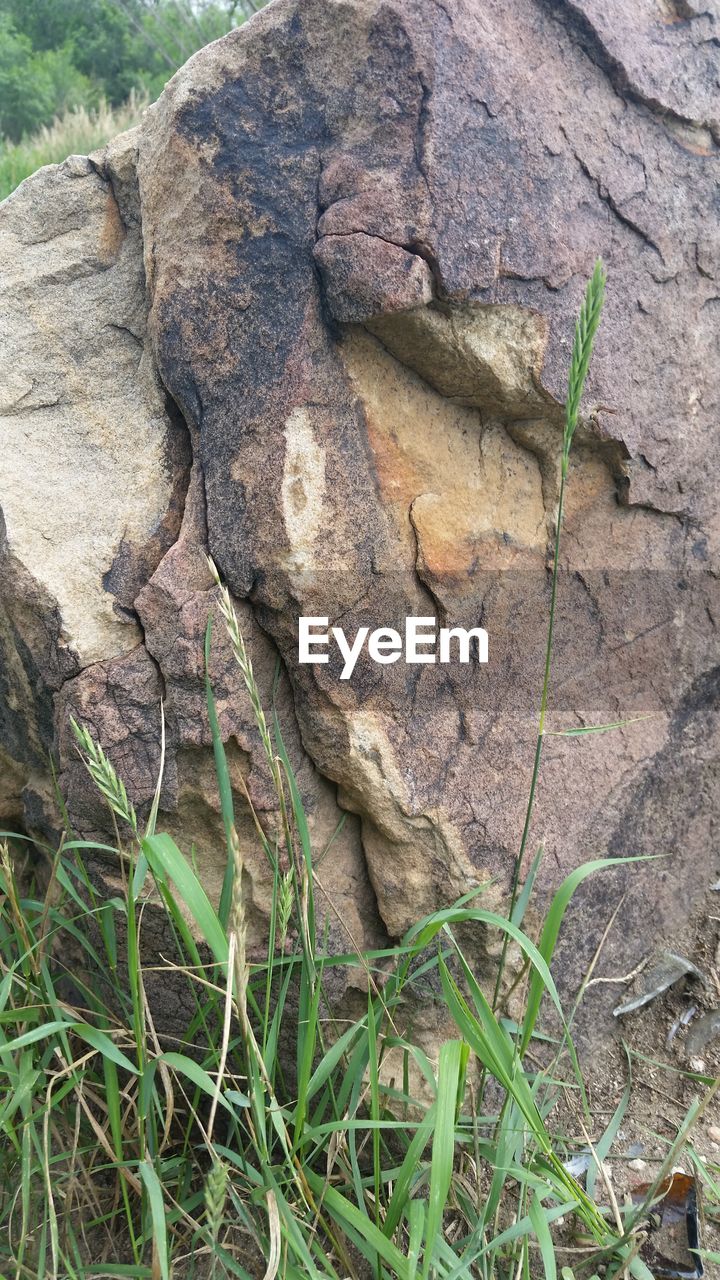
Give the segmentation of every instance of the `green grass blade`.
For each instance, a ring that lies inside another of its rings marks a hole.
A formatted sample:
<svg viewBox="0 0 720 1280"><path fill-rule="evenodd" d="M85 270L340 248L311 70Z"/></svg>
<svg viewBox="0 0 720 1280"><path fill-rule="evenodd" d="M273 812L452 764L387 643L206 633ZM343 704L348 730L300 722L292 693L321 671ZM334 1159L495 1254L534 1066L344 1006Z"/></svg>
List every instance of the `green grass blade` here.
<svg viewBox="0 0 720 1280"><path fill-rule="evenodd" d="M459 1081L464 1063L464 1046L461 1040L447 1041L440 1047L435 1129L433 1137L423 1265L423 1280L428 1280L438 1237L442 1233L443 1218L452 1179L455 1149L455 1120Z"/></svg>
<svg viewBox="0 0 720 1280"><path fill-rule="evenodd" d="M0 1059L4 1058L6 1054L13 1053L29 1044L35 1043L44 1039L49 1039L58 1031L68 1032L73 1030L73 1022L56 1020L41 1025L22 1034L13 1040L0 1044Z"/></svg>
<svg viewBox="0 0 720 1280"><path fill-rule="evenodd" d="M529 902L544 852L544 847L541 843L526 877L525 882L516 900L511 917L511 921L516 927L520 928Z"/></svg>
<svg viewBox="0 0 720 1280"><path fill-rule="evenodd" d="M323 1202L334 1218L342 1224L353 1236L359 1248L368 1261L374 1264L378 1254L389 1267L394 1280L408 1280L408 1261L367 1215L360 1209L345 1198L337 1188L326 1183L319 1175L310 1170L306 1170L306 1177L314 1193L323 1198Z"/></svg>
<svg viewBox="0 0 720 1280"><path fill-rule="evenodd" d="M425 1232L425 1203L421 1200L412 1200L409 1205L408 1212L408 1280L415 1280L419 1263L419 1259L423 1236Z"/></svg>
<svg viewBox="0 0 720 1280"><path fill-rule="evenodd" d="M228 958L228 941L219 919L189 863L170 836L165 833L142 840L142 849L154 874L163 882L172 881L179 896L197 924L201 934L218 962L225 964Z"/></svg>
<svg viewBox="0 0 720 1280"><path fill-rule="evenodd" d="M540 950L512 921L494 912L479 909L450 907L425 918L410 929L403 940L405 946L411 944L420 951L443 929L452 924L476 922L495 927L517 943L537 972L541 993L543 988L547 991L558 1012L562 1017L562 1006L545 956ZM406 959L405 964L409 967L410 961Z"/></svg>
<svg viewBox="0 0 720 1280"><path fill-rule="evenodd" d="M540 1250L546 1280L556 1280L557 1273L554 1247L551 1233L545 1211L538 1196L534 1195L531 1199L529 1207L529 1216Z"/></svg>
<svg viewBox="0 0 720 1280"><path fill-rule="evenodd" d="M352 1047L355 1040L366 1027L368 1019L364 1018L346 1030L329 1048L316 1068L308 1084L305 1097L310 1101L335 1072L341 1060Z"/></svg>
<svg viewBox="0 0 720 1280"><path fill-rule="evenodd" d="M233 849L234 808L232 790L224 745L222 740L216 706L209 673L212 629L212 618L209 618L206 629L204 647L205 685L207 709L212 741L216 775L218 786L222 818L226 839L227 858L218 912L219 921L223 928L227 928L229 918L235 869Z"/></svg>
<svg viewBox="0 0 720 1280"><path fill-rule="evenodd" d="M392 1237L403 1215L410 1212L415 1202L408 1199L412 1185L418 1174L420 1158L432 1136L436 1120L436 1104L434 1103L423 1118L409 1145L402 1164L394 1180L393 1189L382 1230L388 1237Z"/></svg>
<svg viewBox="0 0 720 1280"><path fill-rule="evenodd" d="M380 1119L379 1064L377 1025L371 990L368 990L368 1077L370 1093L370 1118L373 1123L372 1138L373 1188L374 1209L376 1226L381 1230L381 1205L382 1183L381 1152L379 1123ZM381 1265L379 1257L377 1263L378 1276L381 1277Z"/></svg>
<svg viewBox="0 0 720 1280"><path fill-rule="evenodd" d="M592 860L575 869L563 882L554 896L544 924L538 948L544 964L548 965L554 953L561 926L568 906L576 890L582 882L597 871L638 861L644 861L649 859L644 856L639 858L616 858ZM547 990L561 1013L559 1003L548 986L543 968L536 965L530 980L519 1053L524 1055L533 1033L544 992Z"/></svg>
<svg viewBox="0 0 720 1280"><path fill-rule="evenodd" d="M168 1248L166 1219L162 1186L155 1169L146 1159L140 1163L139 1170L141 1178L147 1192L152 1224L154 1253L159 1269L161 1280L170 1280L170 1268Z"/></svg>
<svg viewBox="0 0 720 1280"><path fill-rule="evenodd" d="M133 1074L139 1074L138 1069L117 1047L108 1035L99 1029L83 1022L74 1022L68 1029L116 1065Z"/></svg>
<svg viewBox="0 0 720 1280"><path fill-rule="evenodd" d="M573 727L563 730L545 731L545 737L561 736L566 737L580 737L592 734L606 733L638 723L656 717L653 713L649 713L619 721L596 725Z"/></svg>
<svg viewBox="0 0 720 1280"><path fill-rule="evenodd" d="M211 1098L216 1095L216 1083L209 1074L202 1066L186 1055L169 1051L162 1054L156 1061L165 1063L175 1071L187 1077L194 1085ZM231 1114L235 1115L235 1107L228 1102L222 1092L218 1095L218 1103ZM237 1105L250 1106L249 1098L233 1089L233 1097L242 1101Z"/></svg>
<svg viewBox="0 0 720 1280"><path fill-rule="evenodd" d="M295 1146L301 1141L308 1110L308 1087L318 1046L319 1006L322 987L318 977L312 982L303 965L301 996L298 1023L298 1070L297 1103L295 1114L294 1141Z"/></svg>

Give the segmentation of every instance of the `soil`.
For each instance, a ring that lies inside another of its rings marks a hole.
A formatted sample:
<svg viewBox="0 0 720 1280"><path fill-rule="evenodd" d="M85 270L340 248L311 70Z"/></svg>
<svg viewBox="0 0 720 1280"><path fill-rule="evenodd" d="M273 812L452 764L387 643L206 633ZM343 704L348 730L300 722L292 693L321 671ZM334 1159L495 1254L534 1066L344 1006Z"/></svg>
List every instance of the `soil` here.
<svg viewBox="0 0 720 1280"><path fill-rule="evenodd" d="M634 1012L616 1018L616 1040L586 1055L583 1064L593 1125L589 1138L597 1144L616 1110L631 1072L631 1099L603 1168L620 1207L639 1187L655 1180L693 1104L700 1099L701 1113L690 1129L688 1139L671 1160L670 1167L697 1178L702 1249L720 1252L720 1091L708 1098L720 1075L720 1033L692 1058L685 1049L688 1035L704 1013L720 1008L720 892L708 889L704 903L680 938L668 939L668 949L690 960L706 978L706 986L691 976L682 979L662 994ZM588 1147L582 1126L582 1112L576 1094L566 1092L555 1119L566 1129L570 1152ZM613 1008L642 989L643 976L656 957L650 954L646 968L631 983L608 984ZM610 1204L611 1196L603 1177L598 1177L596 1194L603 1205ZM669 1041L672 1026L694 1006L698 1009L688 1026L681 1026ZM560 1258L561 1264L577 1267L582 1255L570 1253ZM705 1277L720 1276L720 1265L705 1261ZM654 1239L652 1235L643 1249L650 1266Z"/></svg>

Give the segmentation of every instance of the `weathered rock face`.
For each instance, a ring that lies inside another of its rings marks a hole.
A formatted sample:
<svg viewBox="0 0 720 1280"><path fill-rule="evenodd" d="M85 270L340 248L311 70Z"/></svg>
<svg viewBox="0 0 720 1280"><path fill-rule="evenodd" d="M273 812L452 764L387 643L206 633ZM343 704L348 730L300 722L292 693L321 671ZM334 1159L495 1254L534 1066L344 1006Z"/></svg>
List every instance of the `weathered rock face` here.
<svg viewBox="0 0 720 1280"><path fill-rule="evenodd" d="M549 739L532 836L546 843L546 889L579 862L600 854L669 853L661 868L633 869L607 955L629 965L659 937L678 936L717 865L720 764L718 296L720 263L717 199L719 49L717 19L686 4L661 11L633 0L618 27L593 0L444 5L418 0L279 0L244 27L196 56L172 81L140 130L88 161L38 175L3 206L3 243L17 305L1 491L7 531L7 812L20 814L20 792L35 796L42 753L55 731L71 813L85 831L103 821L69 746L69 712L96 729L140 805L154 793L162 696L169 730L162 821L198 851L209 886L217 887L223 858L202 684L202 636L213 593L203 553L209 548L232 590L265 689L280 658L279 710L322 849L346 810L351 813L320 871L340 947L400 935L416 917L486 881L493 901L506 890L523 822L542 669L564 389L575 311L598 252L608 266L611 286L570 473L552 704L554 729L647 716L612 734ZM298 616L325 617L344 628L398 626L410 615L489 630L490 664L378 665L363 657L347 682L337 652L325 666L298 664ZM271 825L273 801L231 657L218 637L213 673L241 810L244 786ZM591 954L623 889L616 874L590 887L567 933L566 973ZM243 830L257 939L262 935L267 889L249 818ZM18 708L34 707L32 742L17 733ZM194 466L180 525L189 464L187 429Z"/></svg>
<svg viewBox="0 0 720 1280"><path fill-rule="evenodd" d="M59 168L39 172L3 205L0 247L2 302L0 489L3 517L0 569L2 576L2 761L11 760L0 783L0 812L5 819L21 811L20 790L32 771L40 782L54 738L52 695L80 669L134 650L142 637L132 605L139 589L178 535L190 458L187 429L169 416L146 334L146 308L137 205L86 159L73 157Z"/></svg>

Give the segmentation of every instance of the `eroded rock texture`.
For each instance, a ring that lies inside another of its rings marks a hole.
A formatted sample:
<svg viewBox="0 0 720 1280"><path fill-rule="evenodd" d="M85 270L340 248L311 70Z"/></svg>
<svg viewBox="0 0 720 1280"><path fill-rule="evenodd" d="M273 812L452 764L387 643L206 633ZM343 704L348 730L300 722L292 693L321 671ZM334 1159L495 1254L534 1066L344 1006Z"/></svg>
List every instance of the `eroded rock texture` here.
<svg viewBox="0 0 720 1280"><path fill-rule="evenodd" d="M278 0L243 28L198 54L173 80L140 129L99 156L38 175L3 206L3 254L20 317L12 323L1 497L6 523L6 812L20 816L20 790L35 798L43 753L56 735L71 812L83 830L100 831L102 818L68 742L70 711L98 732L140 806L151 799L158 764L161 696L169 728L162 821L195 850L213 890L224 858L204 707L201 640L213 593L203 554L208 547L233 591L264 689L281 661L278 707L322 850L344 811L350 814L319 871L339 947L398 936L420 915L483 883L493 904L505 893L522 829L541 681L565 381L575 313L597 253L611 276L607 305L571 467L552 700L554 729L646 716L613 734L548 740L532 839L546 842L545 890L581 861L603 854L667 853L667 860L593 883L566 932L565 972L587 961L624 889L605 962L631 965L660 938L680 937L697 895L718 871L720 532L718 116L720 57L718 17L698 6L628 0L619 23L593 1ZM410 614L489 630L489 667L359 663L351 682L339 681L340 663L297 665L298 615L325 616L345 629L399 625ZM270 825L276 820L267 778L231 657L218 636L214 676L240 809L245 786ZM255 937L262 938L268 883L248 818L243 828ZM16 732L32 706L32 733Z"/></svg>
<svg viewBox="0 0 720 1280"><path fill-rule="evenodd" d="M79 670L134 650L142 638L133 606L136 593L178 536L190 457L186 427L171 420L146 334L146 309L137 203L88 160L74 156L60 167L39 172L2 206L0 249L2 299L0 492L3 517L0 568L2 576L2 779L0 783L0 812L5 819L22 813L21 791L30 778L40 786L54 738L52 696Z"/></svg>

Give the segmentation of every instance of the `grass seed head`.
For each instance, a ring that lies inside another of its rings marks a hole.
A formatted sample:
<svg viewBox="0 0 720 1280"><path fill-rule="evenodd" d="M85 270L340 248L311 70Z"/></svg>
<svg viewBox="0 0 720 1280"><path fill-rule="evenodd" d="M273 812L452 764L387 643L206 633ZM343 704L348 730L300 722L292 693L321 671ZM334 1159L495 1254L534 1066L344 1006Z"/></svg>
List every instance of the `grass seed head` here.
<svg viewBox="0 0 720 1280"><path fill-rule="evenodd" d="M227 1167L222 1160L214 1158L205 1182L205 1205L206 1221L209 1235L213 1244L217 1243L222 1228L227 1197L228 1171Z"/></svg>
<svg viewBox="0 0 720 1280"><path fill-rule="evenodd" d="M587 285L579 316L576 324L569 375L562 460L564 470L566 470L569 453L578 418L580 403L588 371L595 338L600 321L605 296L606 274L602 260L598 257L592 276Z"/></svg>
<svg viewBox="0 0 720 1280"><path fill-rule="evenodd" d="M254 716L271 770L274 778L276 771L275 755L252 666L240 628L236 612L227 586L223 583L213 559L207 556L208 566L219 591L218 602L221 615L231 642L234 655L250 698Z"/></svg>
<svg viewBox="0 0 720 1280"><path fill-rule="evenodd" d="M280 948L283 948L287 935L293 905L292 870L288 870L284 874L281 881L278 908L278 932Z"/></svg>
<svg viewBox="0 0 720 1280"><path fill-rule="evenodd" d="M131 827L134 835L138 835L137 817L133 806L128 799L125 786L99 744L94 741L87 728L79 725L71 716L71 725L81 757L94 783L114 813Z"/></svg>

